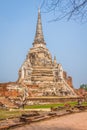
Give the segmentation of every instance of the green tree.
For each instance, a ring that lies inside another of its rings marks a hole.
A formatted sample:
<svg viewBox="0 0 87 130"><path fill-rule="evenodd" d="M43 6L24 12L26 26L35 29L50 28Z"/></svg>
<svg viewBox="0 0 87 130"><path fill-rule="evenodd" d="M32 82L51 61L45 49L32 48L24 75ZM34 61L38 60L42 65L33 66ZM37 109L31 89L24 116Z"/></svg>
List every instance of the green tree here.
<svg viewBox="0 0 87 130"><path fill-rule="evenodd" d="M87 92L87 84L82 84L81 83L80 88L84 88Z"/></svg>

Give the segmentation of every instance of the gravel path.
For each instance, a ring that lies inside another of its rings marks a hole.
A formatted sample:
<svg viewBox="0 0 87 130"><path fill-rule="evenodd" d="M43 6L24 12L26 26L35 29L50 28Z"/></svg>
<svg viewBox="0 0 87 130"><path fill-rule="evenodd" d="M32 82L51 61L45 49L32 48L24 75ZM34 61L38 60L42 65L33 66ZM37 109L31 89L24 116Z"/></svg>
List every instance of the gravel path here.
<svg viewBox="0 0 87 130"><path fill-rule="evenodd" d="M27 125L22 127L16 128L13 130L87 130L87 112L83 112L81 113L77 113L65 116L64 116L57 118L52 119L45 121L43 121Z"/></svg>

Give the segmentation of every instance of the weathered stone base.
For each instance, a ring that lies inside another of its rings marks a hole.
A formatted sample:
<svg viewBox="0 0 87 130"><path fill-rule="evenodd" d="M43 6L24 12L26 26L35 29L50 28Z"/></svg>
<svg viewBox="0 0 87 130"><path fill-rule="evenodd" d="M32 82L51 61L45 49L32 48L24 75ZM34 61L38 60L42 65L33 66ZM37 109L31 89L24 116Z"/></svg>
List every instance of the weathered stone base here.
<svg viewBox="0 0 87 130"><path fill-rule="evenodd" d="M43 104L56 103L62 103L70 102L74 101L72 102L77 101L77 103L79 99L83 99L84 101L84 98L77 96L79 97L29 97L31 98L27 99L27 103L30 105L37 104Z"/></svg>
<svg viewBox="0 0 87 130"><path fill-rule="evenodd" d="M63 96L73 96L71 97L75 96L76 96L76 95L73 88L72 88L63 80L59 82L55 82L49 81L50 82L46 81L37 83L39 82L34 83L39 87L33 88L34 87L29 87L29 90L32 94L32 96L37 97L42 96L40 97L45 96L60 96L58 97Z"/></svg>

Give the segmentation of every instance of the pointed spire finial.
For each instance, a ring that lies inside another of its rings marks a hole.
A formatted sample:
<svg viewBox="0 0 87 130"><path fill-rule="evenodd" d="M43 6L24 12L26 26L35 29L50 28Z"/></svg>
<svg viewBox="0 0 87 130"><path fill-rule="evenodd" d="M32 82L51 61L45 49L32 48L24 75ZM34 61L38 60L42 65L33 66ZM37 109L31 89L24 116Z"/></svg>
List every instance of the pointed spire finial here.
<svg viewBox="0 0 87 130"><path fill-rule="evenodd" d="M37 43L39 45L40 44L45 45L47 43L44 42L44 38L42 28L41 16L40 11L40 7L38 10L38 18L37 22L36 31L35 37L33 45L34 47Z"/></svg>
<svg viewBox="0 0 87 130"><path fill-rule="evenodd" d="M40 6L38 9L38 13L40 13Z"/></svg>

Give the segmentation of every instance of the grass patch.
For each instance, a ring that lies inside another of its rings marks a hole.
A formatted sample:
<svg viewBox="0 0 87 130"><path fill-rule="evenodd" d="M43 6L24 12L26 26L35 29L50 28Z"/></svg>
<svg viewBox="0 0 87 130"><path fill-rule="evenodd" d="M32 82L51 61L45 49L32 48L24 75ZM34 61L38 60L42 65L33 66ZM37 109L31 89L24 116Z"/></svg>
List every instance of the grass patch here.
<svg viewBox="0 0 87 130"><path fill-rule="evenodd" d="M87 102L83 102L82 104L83 106L87 106Z"/></svg>
<svg viewBox="0 0 87 130"><path fill-rule="evenodd" d="M45 109L53 107L64 106L64 104L62 103L58 104L50 104L38 105L30 105L32 106L27 105L26 104L25 109L41 109L41 108Z"/></svg>
<svg viewBox="0 0 87 130"><path fill-rule="evenodd" d="M0 120L3 119L15 117L19 117L20 116L24 113L29 112L25 110L26 109L45 109L53 107L63 107L65 103L57 103L55 104L50 104L36 105L29 105L31 106L27 105L23 108L25 109L23 110L19 109L13 110L12 111L0 109ZM78 102L66 102L69 103L72 107L78 104L76 103ZM83 106L87 106L87 102L83 102L82 104Z"/></svg>
<svg viewBox="0 0 87 130"><path fill-rule="evenodd" d="M18 110L14 111L16 110L12 111L4 110L0 110L0 120L3 119L11 118L13 117L17 117L22 116L20 115L24 113L25 112Z"/></svg>
<svg viewBox="0 0 87 130"><path fill-rule="evenodd" d="M36 105L29 105L31 106L27 105L25 107L25 109L38 109L43 108L44 109L54 107L63 107L65 103L58 103L54 104L45 104L41 105L43 104L39 105L38 104ZM78 105L77 104L77 102L65 102L68 103L72 106Z"/></svg>
<svg viewBox="0 0 87 130"><path fill-rule="evenodd" d="M69 103L72 107L78 104L77 102L66 102Z"/></svg>
<svg viewBox="0 0 87 130"><path fill-rule="evenodd" d="M65 103L58 103L56 104L45 104L41 105L43 104L39 105L38 104L36 105L29 105L31 106L27 105L23 108L28 109L45 109L53 107L63 107ZM71 105L73 107L79 103L76 102L65 102ZM87 102L83 102L82 104L83 106L87 106Z"/></svg>

